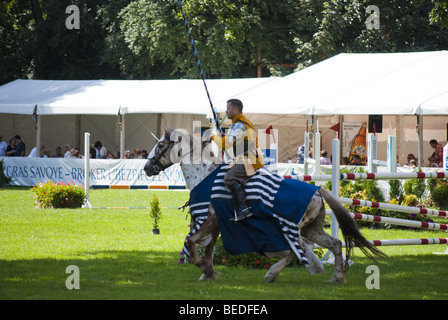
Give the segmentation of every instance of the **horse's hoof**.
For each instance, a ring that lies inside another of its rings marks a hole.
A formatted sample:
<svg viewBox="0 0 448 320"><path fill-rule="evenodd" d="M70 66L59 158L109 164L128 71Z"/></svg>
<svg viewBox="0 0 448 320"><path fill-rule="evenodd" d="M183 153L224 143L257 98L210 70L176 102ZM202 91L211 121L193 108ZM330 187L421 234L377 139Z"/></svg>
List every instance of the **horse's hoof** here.
<svg viewBox="0 0 448 320"><path fill-rule="evenodd" d="M326 273L325 269L321 263L320 265L316 266L308 267L306 268L308 272L310 275L317 274L324 274Z"/></svg>
<svg viewBox="0 0 448 320"><path fill-rule="evenodd" d="M270 276L266 275L264 278L264 282L267 283L271 283L275 282L276 278L275 276Z"/></svg>
<svg viewBox="0 0 448 320"><path fill-rule="evenodd" d="M201 275L201 277L199 279L200 281L215 280L221 275L221 272L213 271L212 275L208 276L205 273Z"/></svg>

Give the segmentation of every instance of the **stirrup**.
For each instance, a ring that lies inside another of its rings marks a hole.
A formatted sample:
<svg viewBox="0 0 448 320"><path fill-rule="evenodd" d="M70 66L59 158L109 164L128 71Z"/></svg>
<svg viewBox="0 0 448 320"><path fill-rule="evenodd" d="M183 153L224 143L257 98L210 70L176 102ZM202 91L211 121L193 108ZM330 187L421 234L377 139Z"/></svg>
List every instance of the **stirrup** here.
<svg viewBox="0 0 448 320"><path fill-rule="evenodd" d="M237 222L245 219L249 217L253 216L253 214L248 206L237 213L235 210L235 217L230 218L229 220L233 222Z"/></svg>

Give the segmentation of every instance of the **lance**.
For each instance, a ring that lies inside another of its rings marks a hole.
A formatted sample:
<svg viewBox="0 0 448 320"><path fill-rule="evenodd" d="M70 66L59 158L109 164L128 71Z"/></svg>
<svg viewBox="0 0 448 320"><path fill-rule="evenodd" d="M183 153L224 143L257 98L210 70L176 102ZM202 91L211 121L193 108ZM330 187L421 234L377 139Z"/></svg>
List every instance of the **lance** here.
<svg viewBox="0 0 448 320"><path fill-rule="evenodd" d="M184 23L185 26L190 40L190 44L193 50L196 61L200 74L210 105L214 120L215 121L218 132L221 131L219 120L211 99L206 83L204 73L201 66L200 61L199 55L197 50L195 44L191 31L188 25L188 23L182 4L182 0L179 0L178 2L181 12Z"/></svg>

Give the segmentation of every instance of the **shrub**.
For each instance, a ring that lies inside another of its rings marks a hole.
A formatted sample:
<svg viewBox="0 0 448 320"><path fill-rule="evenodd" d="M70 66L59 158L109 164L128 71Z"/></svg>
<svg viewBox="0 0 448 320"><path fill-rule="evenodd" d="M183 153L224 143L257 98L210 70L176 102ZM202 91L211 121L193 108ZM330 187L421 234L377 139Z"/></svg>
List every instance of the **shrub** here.
<svg viewBox="0 0 448 320"><path fill-rule="evenodd" d="M431 197L434 202L440 209L445 210L443 209L448 209L448 183L446 179L439 179L436 181L431 181L431 189L430 194L431 192Z"/></svg>
<svg viewBox="0 0 448 320"><path fill-rule="evenodd" d="M426 184L424 179L410 179L412 180L407 180L404 184L404 193L407 195L416 195L417 197L420 201L422 200L426 190Z"/></svg>
<svg viewBox="0 0 448 320"><path fill-rule="evenodd" d="M353 181L345 180L341 180L340 183L340 193L339 191L341 197L358 199L377 202L384 202L384 196L382 190L378 187L376 182L372 180L359 180ZM383 210L376 208L353 206L348 206L348 210L355 213L359 213L373 215L378 215L383 213ZM357 222L362 225L367 225L371 226L373 224L369 223ZM362 168L358 168L360 173L364 173L365 172Z"/></svg>
<svg viewBox="0 0 448 320"><path fill-rule="evenodd" d="M5 186L9 185L12 180L11 177L6 176L4 172L4 160L0 161L0 186Z"/></svg>
<svg viewBox="0 0 448 320"><path fill-rule="evenodd" d="M75 184L65 183L66 182L54 183L53 181L49 181L45 183L39 183L31 189L35 196L35 203L36 207L41 208L80 208L84 203L86 199L85 191L83 187L76 186Z"/></svg>
<svg viewBox="0 0 448 320"><path fill-rule="evenodd" d="M153 199L150 204L151 208L150 215L153 220L153 229L155 230L159 229L159 221L161 217L161 210L158 197L155 195L154 194Z"/></svg>
<svg viewBox="0 0 448 320"><path fill-rule="evenodd" d="M401 180L389 180L389 184L390 188L389 192L389 196L391 200L397 200L399 204L402 200L403 202L404 193L403 184L402 186Z"/></svg>

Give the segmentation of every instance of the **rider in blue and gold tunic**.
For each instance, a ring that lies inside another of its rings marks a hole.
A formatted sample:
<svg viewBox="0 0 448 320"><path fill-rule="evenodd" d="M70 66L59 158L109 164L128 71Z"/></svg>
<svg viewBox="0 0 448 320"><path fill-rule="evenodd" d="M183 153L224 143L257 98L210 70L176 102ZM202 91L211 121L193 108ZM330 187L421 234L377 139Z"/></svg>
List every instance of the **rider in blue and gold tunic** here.
<svg viewBox="0 0 448 320"><path fill-rule="evenodd" d="M264 165L263 154L259 151L256 133L253 124L242 114L243 106L241 101L237 99L230 99L227 103L226 116L233 121L226 136L213 135L212 138L224 153L233 160L228 166L228 170L224 179L224 183L231 193L233 198L236 203L237 217L232 221L239 221L253 215L249 207L246 202L244 187L251 176L255 174L255 171Z"/></svg>

